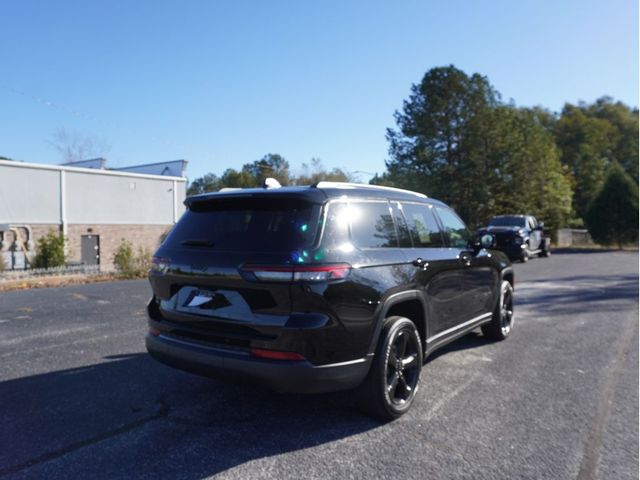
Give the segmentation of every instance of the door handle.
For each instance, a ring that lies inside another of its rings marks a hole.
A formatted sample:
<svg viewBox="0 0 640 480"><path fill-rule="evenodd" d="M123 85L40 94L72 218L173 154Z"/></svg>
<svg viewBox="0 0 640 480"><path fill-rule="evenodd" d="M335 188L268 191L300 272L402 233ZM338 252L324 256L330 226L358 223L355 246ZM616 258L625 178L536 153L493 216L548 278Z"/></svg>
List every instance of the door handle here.
<svg viewBox="0 0 640 480"><path fill-rule="evenodd" d="M467 266L471 266L472 257L471 253L467 252L461 252L458 258L460 262Z"/></svg>

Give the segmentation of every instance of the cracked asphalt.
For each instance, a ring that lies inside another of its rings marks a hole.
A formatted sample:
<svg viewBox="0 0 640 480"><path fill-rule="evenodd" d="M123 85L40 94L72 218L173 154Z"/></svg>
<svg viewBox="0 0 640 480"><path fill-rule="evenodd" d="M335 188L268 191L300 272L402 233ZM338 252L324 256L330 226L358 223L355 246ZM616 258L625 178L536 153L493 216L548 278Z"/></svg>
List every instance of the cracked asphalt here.
<svg viewBox="0 0 640 480"><path fill-rule="evenodd" d="M419 395L413 409L398 421L384 424L359 414L349 392L316 396L281 395L246 385L229 384L180 372L156 363L145 354L143 339L146 330L144 304L151 292L146 281L129 281L0 293L0 479L59 478L124 479L137 478L178 478L182 479L325 478L622 479L638 478L638 253L628 252L563 253L516 265L516 326L507 342L491 343L474 332L433 355L425 365Z"/></svg>

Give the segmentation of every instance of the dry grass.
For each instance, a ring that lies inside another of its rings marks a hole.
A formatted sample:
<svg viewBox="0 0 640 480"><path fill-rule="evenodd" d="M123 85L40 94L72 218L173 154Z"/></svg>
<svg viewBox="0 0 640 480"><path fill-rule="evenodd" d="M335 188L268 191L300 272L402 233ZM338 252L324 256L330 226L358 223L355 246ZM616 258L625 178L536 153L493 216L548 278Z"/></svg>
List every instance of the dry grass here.
<svg viewBox="0 0 640 480"><path fill-rule="evenodd" d="M64 287L63 286L104 282L120 280L121 278L114 274L102 274L98 275L70 275L25 279L0 281L0 292L38 288Z"/></svg>

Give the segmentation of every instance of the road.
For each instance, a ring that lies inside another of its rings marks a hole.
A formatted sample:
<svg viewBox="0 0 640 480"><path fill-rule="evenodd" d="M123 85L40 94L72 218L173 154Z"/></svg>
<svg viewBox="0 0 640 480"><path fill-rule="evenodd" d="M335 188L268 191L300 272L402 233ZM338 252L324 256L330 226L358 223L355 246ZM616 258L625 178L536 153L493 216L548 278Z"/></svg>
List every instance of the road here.
<svg viewBox="0 0 640 480"><path fill-rule="evenodd" d="M608 479L638 478L638 253L627 252L562 253L516 265L516 326L506 342L490 343L474 332L434 355L425 366L419 395L411 411L398 421L384 424L359 414L349 393L308 396L280 395L249 386L227 384L177 371L154 362L144 354L145 304L151 290L145 281L128 281L5 293L0 294L0 479L53 478L127 479L132 478L230 479L275 478L341 478Z"/></svg>

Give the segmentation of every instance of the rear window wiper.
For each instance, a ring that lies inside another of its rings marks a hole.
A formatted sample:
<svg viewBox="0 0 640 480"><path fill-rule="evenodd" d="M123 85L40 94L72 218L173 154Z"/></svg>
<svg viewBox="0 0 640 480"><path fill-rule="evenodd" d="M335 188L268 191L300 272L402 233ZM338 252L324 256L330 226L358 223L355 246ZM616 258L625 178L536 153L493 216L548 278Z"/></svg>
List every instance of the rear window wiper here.
<svg viewBox="0 0 640 480"><path fill-rule="evenodd" d="M188 239L186 240L182 240L179 244L186 246L195 246L208 247L212 247L214 246L214 242L210 240L202 239Z"/></svg>

